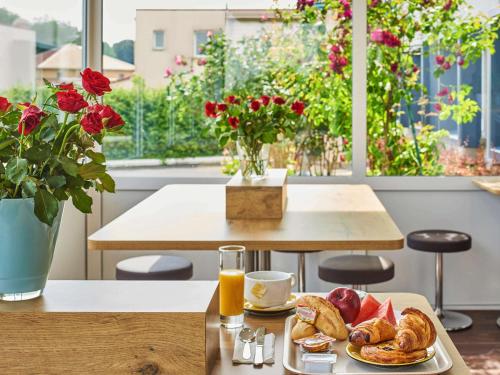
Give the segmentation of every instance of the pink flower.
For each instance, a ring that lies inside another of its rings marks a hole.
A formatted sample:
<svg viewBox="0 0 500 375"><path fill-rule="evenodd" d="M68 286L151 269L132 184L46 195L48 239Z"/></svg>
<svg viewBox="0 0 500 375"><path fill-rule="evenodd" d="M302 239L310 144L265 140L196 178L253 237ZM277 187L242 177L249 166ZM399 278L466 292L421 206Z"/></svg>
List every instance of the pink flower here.
<svg viewBox="0 0 500 375"><path fill-rule="evenodd" d="M382 29L377 29L370 33L370 39L374 42L378 44L382 44L384 41L384 33Z"/></svg>
<svg viewBox="0 0 500 375"><path fill-rule="evenodd" d="M183 65L183 59L181 55L176 55L175 58L175 64L178 65Z"/></svg>
<svg viewBox="0 0 500 375"><path fill-rule="evenodd" d="M167 78L173 75L173 70L169 67L167 67L164 72L164 78Z"/></svg>
<svg viewBox="0 0 500 375"><path fill-rule="evenodd" d="M370 5L371 8L376 7L378 5L379 1L380 0L371 0Z"/></svg>
<svg viewBox="0 0 500 375"><path fill-rule="evenodd" d="M336 53L335 54L340 52L341 50L340 46L338 45L332 45L330 49L332 53Z"/></svg>
<svg viewBox="0 0 500 375"><path fill-rule="evenodd" d="M343 18L347 19L351 19L352 17L352 10L350 9L346 9L348 10L345 10L343 14Z"/></svg>
<svg viewBox="0 0 500 375"><path fill-rule="evenodd" d="M449 70L451 68L451 64L447 61L446 61L442 64L442 68L445 70Z"/></svg>
<svg viewBox="0 0 500 375"><path fill-rule="evenodd" d="M436 64L441 65L445 62L445 57L441 55L437 55L435 58Z"/></svg>
<svg viewBox="0 0 500 375"><path fill-rule="evenodd" d="M207 60L204 58L200 58L198 61L198 65L201 66L203 66L207 64Z"/></svg>
<svg viewBox="0 0 500 375"><path fill-rule="evenodd" d="M213 36L213 32L211 31L207 31L207 35L206 33L207 38L211 38Z"/></svg>
<svg viewBox="0 0 500 375"><path fill-rule="evenodd" d="M296 6L297 10L302 11L307 7L313 6L315 2L315 0L298 0Z"/></svg>
<svg viewBox="0 0 500 375"><path fill-rule="evenodd" d="M443 97L448 95L449 93L449 89L446 87L445 87L439 91L436 95L439 97Z"/></svg>
<svg viewBox="0 0 500 375"><path fill-rule="evenodd" d="M266 15L261 15L260 17L260 21L262 22L266 22L268 20L268 16Z"/></svg>
<svg viewBox="0 0 500 375"><path fill-rule="evenodd" d="M434 108L437 112L441 112L442 111L442 107L440 103L436 103L434 106Z"/></svg>
<svg viewBox="0 0 500 375"><path fill-rule="evenodd" d="M401 44L401 42L399 38L393 34L388 31L385 31L383 35L384 40L384 44L389 47L399 47Z"/></svg>

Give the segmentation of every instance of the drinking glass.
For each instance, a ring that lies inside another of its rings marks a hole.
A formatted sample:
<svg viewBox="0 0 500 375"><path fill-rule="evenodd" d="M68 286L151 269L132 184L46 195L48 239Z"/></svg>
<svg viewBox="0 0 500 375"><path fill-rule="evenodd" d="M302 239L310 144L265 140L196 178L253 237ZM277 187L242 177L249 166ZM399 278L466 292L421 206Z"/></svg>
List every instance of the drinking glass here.
<svg viewBox="0 0 500 375"><path fill-rule="evenodd" d="M244 318L244 267L245 247L236 245L223 246L219 248L219 286L220 308L220 320L223 327L232 329L242 327Z"/></svg>

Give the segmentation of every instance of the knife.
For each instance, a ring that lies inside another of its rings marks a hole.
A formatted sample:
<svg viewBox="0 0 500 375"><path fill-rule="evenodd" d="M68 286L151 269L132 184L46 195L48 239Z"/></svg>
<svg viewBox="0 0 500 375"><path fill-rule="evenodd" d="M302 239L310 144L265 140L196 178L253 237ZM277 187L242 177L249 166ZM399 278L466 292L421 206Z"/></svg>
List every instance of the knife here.
<svg viewBox="0 0 500 375"><path fill-rule="evenodd" d="M255 366L259 366L263 364L263 352L264 340L266 332L266 328L265 327L261 327L257 329L256 338L256 350L254 360L254 364Z"/></svg>

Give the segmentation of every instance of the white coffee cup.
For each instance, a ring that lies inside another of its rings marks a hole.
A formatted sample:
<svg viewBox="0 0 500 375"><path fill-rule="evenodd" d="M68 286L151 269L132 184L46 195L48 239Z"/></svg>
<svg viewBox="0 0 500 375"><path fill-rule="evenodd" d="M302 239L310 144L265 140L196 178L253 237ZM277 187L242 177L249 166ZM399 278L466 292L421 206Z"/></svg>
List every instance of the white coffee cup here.
<svg viewBox="0 0 500 375"><path fill-rule="evenodd" d="M264 308L269 307L284 305L290 297L292 288L296 282L295 274L278 271L257 271L248 273L245 276L245 280L244 295L246 300L256 307Z"/></svg>

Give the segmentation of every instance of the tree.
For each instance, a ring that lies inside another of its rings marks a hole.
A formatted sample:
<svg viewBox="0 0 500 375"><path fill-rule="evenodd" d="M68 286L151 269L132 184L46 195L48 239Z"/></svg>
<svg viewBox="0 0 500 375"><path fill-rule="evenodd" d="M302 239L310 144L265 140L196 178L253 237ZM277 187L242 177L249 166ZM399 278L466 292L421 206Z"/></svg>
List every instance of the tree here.
<svg viewBox="0 0 500 375"><path fill-rule="evenodd" d="M107 42L103 42L102 48L103 52L104 55L112 57L116 57L116 56L115 52L112 46L108 43Z"/></svg>
<svg viewBox="0 0 500 375"><path fill-rule="evenodd" d="M56 47L71 43L81 45L81 31L75 27L66 22L61 22L56 20L52 20L47 18L38 19L33 23L32 28L36 33L37 42Z"/></svg>
<svg viewBox="0 0 500 375"><path fill-rule="evenodd" d="M10 11L4 7L3 7L1 8L0 9L0 24L8 25L12 25L14 21L18 19L19 17L20 16Z"/></svg>
<svg viewBox="0 0 500 375"><path fill-rule="evenodd" d="M131 64L134 64L134 41L132 40L123 40L114 44L113 45L113 50L116 57L117 58L121 60L125 61Z"/></svg>

